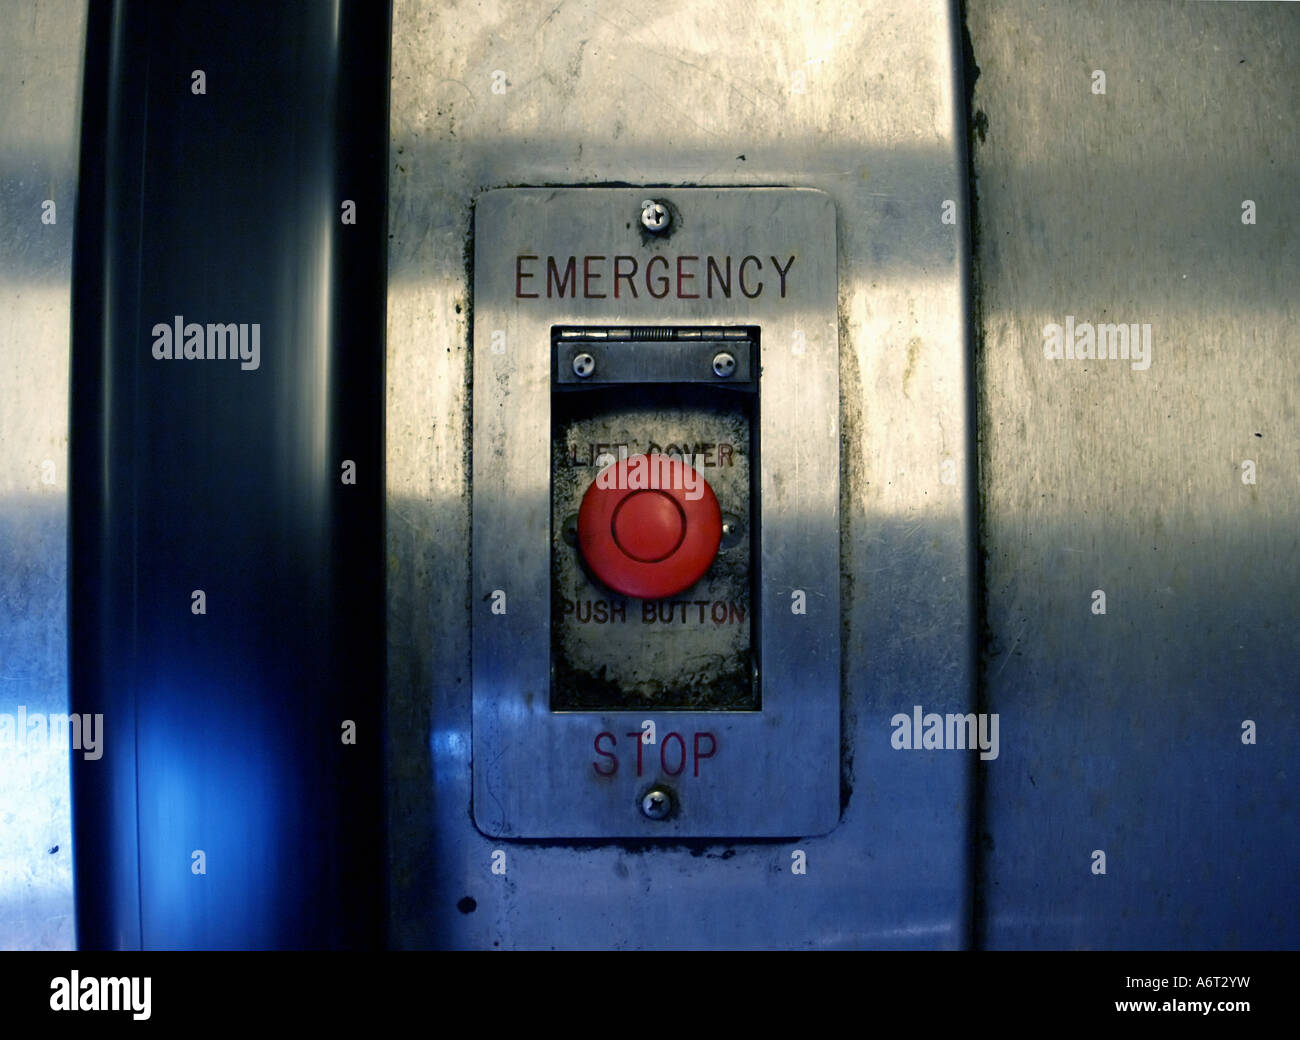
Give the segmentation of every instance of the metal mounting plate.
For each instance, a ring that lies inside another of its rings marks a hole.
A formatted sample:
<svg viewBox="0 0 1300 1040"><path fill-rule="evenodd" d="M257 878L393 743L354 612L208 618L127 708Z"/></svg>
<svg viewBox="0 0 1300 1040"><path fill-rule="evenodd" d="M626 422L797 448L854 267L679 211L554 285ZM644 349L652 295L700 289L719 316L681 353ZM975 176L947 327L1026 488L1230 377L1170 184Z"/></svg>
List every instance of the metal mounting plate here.
<svg viewBox="0 0 1300 1040"><path fill-rule="evenodd" d="M837 267L835 211L829 197L813 189L701 189L549 188L496 190L478 196L475 210L472 601L474 821L482 832L505 838L594 838L779 837L826 833L839 816L839 489ZM758 326L762 341L757 471L753 478L761 519L753 594L761 661L761 711L552 712L550 705L551 392L553 327L618 325ZM666 232L650 235L639 224L641 201L650 197L666 203L674 219ZM655 785L671 788L675 810L665 819L650 819L640 811L642 796ZM656 744L641 745L637 736L646 720L655 721Z"/></svg>

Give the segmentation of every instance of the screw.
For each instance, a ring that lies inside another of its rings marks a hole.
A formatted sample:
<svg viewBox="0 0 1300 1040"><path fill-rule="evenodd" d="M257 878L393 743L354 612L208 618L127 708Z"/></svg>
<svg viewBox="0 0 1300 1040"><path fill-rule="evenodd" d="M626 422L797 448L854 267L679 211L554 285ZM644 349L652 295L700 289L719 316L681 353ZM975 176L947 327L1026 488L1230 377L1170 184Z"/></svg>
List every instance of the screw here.
<svg viewBox="0 0 1300 1040"><path fill-rule="evenodd" d="M569 546L576 546L578 541L577 532L577 514L570 514L564 520L562 526L562 538Z"/></svg>
<svg viewBox="0 0 1300 1040"><path fill-rule="evenodd" d="M652 820L662 820L668 816L672 808L672 795L664 788L654 788L645 794L641 801L641 808L644 815Z"/></svg>
<svg viewBox="0 0 1300 1040"><path fill-rule="evenodd" d="M730 513L722 513L722 527L721 548L725 549L735 546L740 540L744 533L744 525L738 517Z"/></svg>
<svg viewBox="0 0 1300 1040"><path fill-rule="evenodd" d="M671 220L671 216L666 206L654 200L644 200L641 204L640 220L645 229L653 233L663 232L668 226Z"/></svg>
<svg viewBox="0 0 1300 1040"><path fill-rule="evenodd" d="M595 366L595 360L591 354L583 352L574 356L572 366L574 373L580 378L586 379L594 372Z"/></svg>
<svg viewBox="0 0 1300 1040"><path fill-rule="evenodd" d="M721 378L728 378L733 374L736 368L736 359L731 353L725 352L720 352L714 356L712 363L713 370L716 375Z"/></svg>

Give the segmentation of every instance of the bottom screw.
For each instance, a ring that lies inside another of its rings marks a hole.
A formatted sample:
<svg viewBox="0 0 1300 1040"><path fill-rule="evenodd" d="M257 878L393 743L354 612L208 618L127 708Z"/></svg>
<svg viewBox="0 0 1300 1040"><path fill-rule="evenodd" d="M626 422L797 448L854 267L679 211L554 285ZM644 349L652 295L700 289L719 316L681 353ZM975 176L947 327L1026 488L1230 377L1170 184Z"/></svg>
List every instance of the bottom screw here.
<svg viewBox="0 0 1300 1040"><path fill-rule="evenodd" d="M664 788L657 787L646 793L641 800L641 810L646 817L655 820L665 819L670 813L672 809L672 797L670 792Z"/></svg>

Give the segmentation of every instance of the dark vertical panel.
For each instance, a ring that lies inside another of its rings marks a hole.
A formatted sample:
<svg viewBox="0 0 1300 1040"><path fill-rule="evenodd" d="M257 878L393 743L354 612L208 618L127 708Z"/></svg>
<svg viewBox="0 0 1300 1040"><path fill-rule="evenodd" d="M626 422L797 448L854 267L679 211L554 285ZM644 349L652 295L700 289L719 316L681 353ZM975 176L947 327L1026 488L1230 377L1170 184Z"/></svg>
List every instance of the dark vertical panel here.
<svg viewBox="0 0 1300 1040"><path fill-rule="evenodd" d="M70 616L73 711L105 714L105 752L99 761L73 760L79 943L84 947L365 947L383 942L383 350L389 12L386 5L269 3L228 5L189 2L95 7L89 26L82 170L74 276ZM205 327L229 324L259 329L257 358L157 359L154 329L177 319ZM356 723L357 744L341 743L343 720ZM356 203L356 224L341 223L342 201ZM341 482L344 461L356 463L356 484ZM206 855L206 874L191 871L195 849ZM206 94L192 92L194 70L206 75ZM206 595L206 614L192 612L194 590Z"/></svg>

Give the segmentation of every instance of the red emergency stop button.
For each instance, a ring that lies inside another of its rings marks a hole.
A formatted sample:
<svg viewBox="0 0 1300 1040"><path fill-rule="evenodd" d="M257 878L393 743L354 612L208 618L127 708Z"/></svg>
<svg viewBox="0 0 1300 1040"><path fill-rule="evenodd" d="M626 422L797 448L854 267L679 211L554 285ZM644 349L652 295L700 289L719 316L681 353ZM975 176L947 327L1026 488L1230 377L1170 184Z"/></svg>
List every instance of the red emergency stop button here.
<svg viewBox="0 0 1300 1040"><path fill-rule="evenodd" d="M628 493L615 507L611 525L614 541L623 552L634 560L649 563L661 562L676 552L684 539L687 528L686 518L682 507L666 492L659 490L641 490Z"/></svg>
<svg viewBox="0 0 1300 1040"><path fill-rule="evenodd" d="M578 516L578 542L585 561L598 578L617 593L645 599L670 597L692 586L706 573L717 553L722 533L721 511L714 492L698 471L667 455L635 455L605 467L585 493Z"/></svg>

